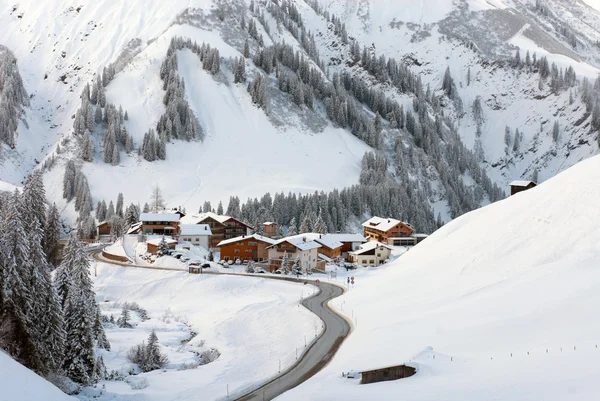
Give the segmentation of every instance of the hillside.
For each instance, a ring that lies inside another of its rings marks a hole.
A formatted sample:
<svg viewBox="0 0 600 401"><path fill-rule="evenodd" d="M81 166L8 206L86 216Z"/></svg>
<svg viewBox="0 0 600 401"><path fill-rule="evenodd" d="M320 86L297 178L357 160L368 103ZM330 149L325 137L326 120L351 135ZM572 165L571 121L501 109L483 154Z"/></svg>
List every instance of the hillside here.
<svg viewBox="0 0 600 401"><path fill-rule="evenodd" d="M597 362L600 326L594 316L599 301L600 275L596 267L599 251L600 230L595 222L600 218L597 208L600 157L595 157L578 164L534 189L465 215L448 224L392 264L360 280L344 298L344 311L352 309L357 321L357 327L331 364L313 379L283 396L282 400L325 400L334 398L396 400L400 396L413 400L451 400L493 398L499 400L587 400L599 391L595 378L600 372ZM404 363L409 362L418 368L417 376L397 381L359 386L357 381L340 378L341 371L370 369ZM578 367L573 369L556 369L561 366ZM575 227L567 232L559 227Z"/></svg>
<svg viewBox="0 0 600 401"><path fill-rule="evenodd" d="M46 401L75 401L75 398L68 396L56 387L44 379L18 363L4 353L0 351L0 374L2 385L2 389L0 395L0 399L14 401L29 401L33 399L42 399Z"/></svg>
<svg viewBox="0 0 600 401"><path fill-rule="evenodd" d="M126 202L144 204L153 185L161 185L168 205L195 211L206 201L226 203L230 196L260 199L265 193L312 193L361 185L356 192L372 193L383 186L391 192L370 199L360 194L363 204L350 214L359 221L366 214L381 213L404 219L429 232L445 221L502 198L509 182L516 178L535 178L542 181L597 152L600 109L594 82L599 72L600 13L580 1L552 0L446 0L382 3L371 0L290 0L286 2L233 0L175 1L167 7L156 1L140 4L83 4L53 0L41 4L28 0L0 9L0 40L16 58L28 101L23 100L14 149L3 144L0 179L17 185L36 164L45 171L47 187L57 188L50 195L71 223L78 218L73 206L63 200L59 188L68 159L88 178L91 203L113 199L122 191ZM373 167L360 162L367 151L380 152L386 162ZM148 157L145 138L157 136L160 157ZM166 78L163 64L173 57L169 48L173 38L187 42L178 47ZM129 116L113 124L118 109ZM261 213L267 219L277 212L268 210ZM96 98L97 88L103 95L99 107ZM329 230L347 229L332 223ZM311 211L299 210L297 220Z"/></svg>

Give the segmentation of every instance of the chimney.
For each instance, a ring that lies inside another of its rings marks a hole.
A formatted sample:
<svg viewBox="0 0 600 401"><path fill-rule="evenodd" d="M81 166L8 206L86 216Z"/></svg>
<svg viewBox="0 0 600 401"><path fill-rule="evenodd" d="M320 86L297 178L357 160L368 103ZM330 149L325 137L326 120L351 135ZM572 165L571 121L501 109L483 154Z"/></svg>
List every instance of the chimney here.
<svg viewBox="0 0 600 401"><path fill-rule="evenodd" d="M322 235L320 233L319 238L320 239L322 239Z"/></svg>
<svg viewBox="0 0 600 401"><path fill-rule="evenodd" d="M306 242L307 241L306 237L303 237L303 242Z"/></svg>
<svg viewBox="0 0 600 401"><path fill-rule="evenodd" d="M388 217L388 223L390 223L390 219Z"/></svg>

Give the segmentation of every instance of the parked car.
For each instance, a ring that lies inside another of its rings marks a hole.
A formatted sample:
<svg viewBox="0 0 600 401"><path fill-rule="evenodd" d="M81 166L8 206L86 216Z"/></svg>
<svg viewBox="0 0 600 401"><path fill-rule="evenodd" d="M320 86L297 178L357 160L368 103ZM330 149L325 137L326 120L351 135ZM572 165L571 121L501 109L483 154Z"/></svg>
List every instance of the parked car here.
<svg viewBox="0 0 600 401"><path fill-rule="evenodd" d="M277 274L281 274L281 272L277 270L276 270L272 273Z"/></svg>
<svg viewBox="0 0 600 401"><path fill-rule="evenodd" d="M209 268L211 267L210 263L204 263L200 266L203 268Z"/></svg>
<svg viewBox="0 0 600 401"><path fill-rule="evenodd" d="M231 260L230 260L226 263L230 266L233 265L233 261Z"/></svg>
<svg viewBox="0 0 600 401"><path fill-rule="evenodd" d="M183 255L183 253L179 252L174 252L170 255L173 257L177 259L180 259Z"/></svg>
<svg viewBox="0 0 600 401"><path fill-rule="evenodd" d="M217 262L219 265L225 265L226 262L223 260L221 260Z"/></svg>
<svg viewBox="0 0 600 401"><path fill-rule="evenodd" d="M247 260L245 260L241 263L244 265L248 265L249 261Z"/></svg>
<svg viewBox="0 0 600 401"><path fill-rule="evenodd" d="M179 259L183 262L187 262L191 259L189 257L183 256Z"/></svg>
<svg viewBox="0 0 600 401"><path fill-rule="evenodd" d="M201 262L197 260L193 260L188 263L189 266L200 266L201 264Z"/></svg>

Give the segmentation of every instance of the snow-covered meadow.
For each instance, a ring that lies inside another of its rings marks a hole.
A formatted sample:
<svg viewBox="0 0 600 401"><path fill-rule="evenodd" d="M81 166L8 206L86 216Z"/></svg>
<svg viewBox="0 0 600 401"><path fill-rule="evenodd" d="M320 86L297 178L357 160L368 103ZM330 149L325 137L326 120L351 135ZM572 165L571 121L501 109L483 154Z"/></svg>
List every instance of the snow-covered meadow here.
<svg viewBox="0 0 600 401"><path fill-rule="evenodd" d="M280 397L281 400L372 400L396 400L400 398L415 400L462 400L466 399L525 400L588 400L596 398L600 388L596 379L600 373L600 326L596 314L600 300L600 272L597 268L600 251L600 213L596 205L600 195L600 158L596 157L580 163L536 188L466 215L446 225L419 245L392 263L381 268L376 274L363 276L348 293L332 304L355 317L356 327L330 365L312 379ZM411 378L368 385L340 377L343 371L372 369L410 362L418 367L418 373Z"/></svg>
<svg viewBox="0 0 600 401"><path fill-rule="evenodd" d="M93 398L108 400L136 397L140 400L166 400L203 399L210 400L225 397L228 390L232 395L274 376L278 372L280 359L282 370L295 362L296 350L300 353L304 347L305 335L310 343L316 332L321 330L321 322L315 315L299 305L300 298L309 294L308 286L265 279L219 275L191 275L186 272L174 272L120 267L96 262L94 282L98 301L104 314L113 314L116 320L124 302L135 302L147 310L150 320L142 322L134 312L132 321L137 324L135 329L108 328L107 335L113 349L109 352L101 351L108 370L128 371L132 366L124 357L128 348L147 339L150 330L155 329L163 351L169 356L170 362L166 369L140 374L133 378L134 384L144 379L149 383L146 388L135 390L125 381L103 381L94 389L86 389L79 398L86 400ZM182 364L194 363L196 357L193 352L211 349L217 349L220 355L217 361L188 370L179 370ZM197 334L188 342L190 331Z"/></svg>

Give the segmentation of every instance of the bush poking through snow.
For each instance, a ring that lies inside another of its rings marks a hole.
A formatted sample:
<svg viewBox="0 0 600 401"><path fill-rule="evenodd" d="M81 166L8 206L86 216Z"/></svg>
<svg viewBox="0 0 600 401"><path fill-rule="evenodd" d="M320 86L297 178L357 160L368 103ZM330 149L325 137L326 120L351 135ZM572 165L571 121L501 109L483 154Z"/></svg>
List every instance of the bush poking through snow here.
<svg viewBox="0 0 600 401"><path fill-rule="evenodd" d="M132 311L137 312L142 320L142 321L146 321L150 319L147 310L146 310L140 306L135 302L126 302L123 304L123 308Z"/></svg>
<svg viewBox="0 0 600 401"><path fill-rule="evenodd" d="M130 376L124 381L134 390L141 390L146 388L150 385L149 384L146 378L140 377Z"/></svg>
<svg viewBox="0 0 600 401"><path fill-rule="evenodd" d="M127 356L129 361L138 365L143 372L148 372L165 367L169 361L166 355L161 353L159 348L158 339L154 330L153 329L148 338L148 344L143 343L135 346L130 349Z"/></svg>

